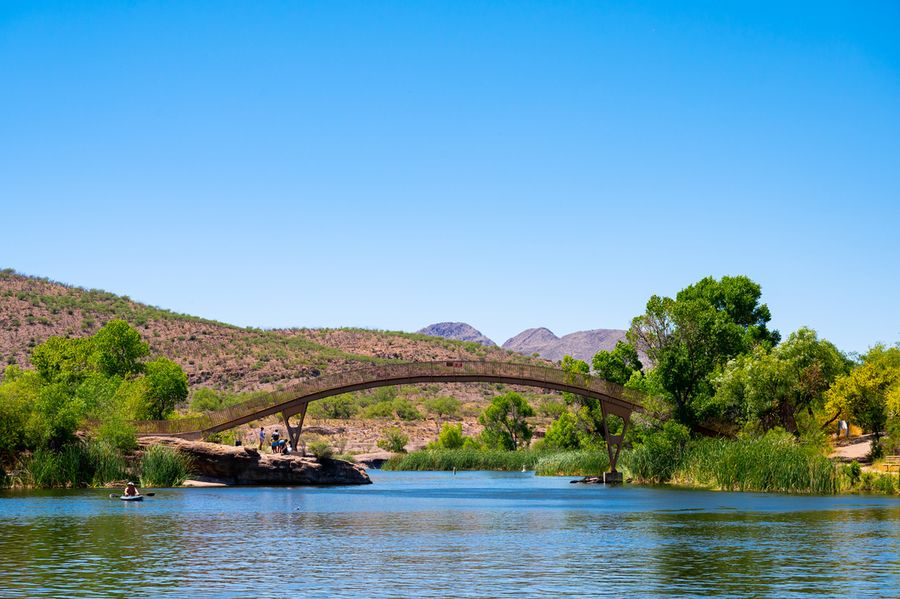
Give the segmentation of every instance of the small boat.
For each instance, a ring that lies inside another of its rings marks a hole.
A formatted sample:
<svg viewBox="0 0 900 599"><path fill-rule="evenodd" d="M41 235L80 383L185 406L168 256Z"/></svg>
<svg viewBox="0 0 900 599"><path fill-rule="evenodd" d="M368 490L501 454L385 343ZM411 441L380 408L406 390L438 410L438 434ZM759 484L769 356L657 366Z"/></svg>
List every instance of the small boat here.
<svg viewBox="0 0 900 599"><path fill-rule="evenodd" d="M122 495L118 498L123 501L142 501L144 497L142 496L144 495L132 495L130 496L126 495Z"/></svg>

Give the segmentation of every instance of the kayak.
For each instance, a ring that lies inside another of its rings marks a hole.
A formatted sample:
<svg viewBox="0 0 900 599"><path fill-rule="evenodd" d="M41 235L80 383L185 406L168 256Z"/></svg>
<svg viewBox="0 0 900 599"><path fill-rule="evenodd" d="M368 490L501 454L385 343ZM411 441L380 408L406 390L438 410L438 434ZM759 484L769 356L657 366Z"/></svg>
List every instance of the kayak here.
<svg viewBox="0 0 900 599"><path fill-rule="evenodd" d="M120 498L118 499L125 501L142 501L143 499L143 495L134 495L132 496L122 495L118 497Z"/></svg>

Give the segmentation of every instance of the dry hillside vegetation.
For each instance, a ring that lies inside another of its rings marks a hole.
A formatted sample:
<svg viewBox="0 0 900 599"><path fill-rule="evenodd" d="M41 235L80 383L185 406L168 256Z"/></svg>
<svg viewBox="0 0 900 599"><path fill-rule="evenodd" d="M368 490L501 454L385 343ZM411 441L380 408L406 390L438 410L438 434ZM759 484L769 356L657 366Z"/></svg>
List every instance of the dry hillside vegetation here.
<svg viewBox="0 0 900 599"><path fill-rule="evenodd" d="M145 305L107 292L74 287L5 270L0 272L0 364L17 364L27 368L30 349L52 336L76 337L94 333L106 322L114 318L124 319L137 328L150 344L153 353L167 356L181 365L187 373L191 385L231 391L268 390L288 386L304 378L372 363L454 359L487 359L525 361L523 356L495 348L410 333L347 329L301 329L267 330L238 327Z"/></svg>

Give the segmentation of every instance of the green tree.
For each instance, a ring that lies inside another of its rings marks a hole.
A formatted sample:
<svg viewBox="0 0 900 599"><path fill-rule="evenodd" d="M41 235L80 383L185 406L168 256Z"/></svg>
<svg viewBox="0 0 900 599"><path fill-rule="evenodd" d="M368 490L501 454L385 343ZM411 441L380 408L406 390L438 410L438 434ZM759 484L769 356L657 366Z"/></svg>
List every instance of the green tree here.
<svg viewBox="0 0 900 599"><path fill-rule="evenodd" d="M654 364L660 380L675 408L675 416L684 423L694 424L708 416L704 412L710 405L714 390L711 378L717 368L723 368L728 360L750 350L758 344L774 346L780 338L778 332L768 330L767 324L771 317L768 307L760 303L761 287L745 276L727 277L718 280L708 277L680 291L674 299L652 295L644 313L633 320L627 337L637 350L644 352Z"/></svg>
<svg viewBox="0 0 900 599"><path fill-rule="evenodd" d="M145 395L144 399L145 409L144 413L147 419L165 419L173 412L176 405L186 400L188 393L188 382L187 377L181 366L165 357L160 357L145 364Z"/></svg>
<svg viewBox="0 0 900 599"><path fill-rule="evenodd" d="M612 351L601 350L594 355L592 362L595 375L602 378L624 386L629 380L634 372L642 372L643 366L633 345L619 340Z"/></svg>
<svg viewBox="0 0 900 599"><path fill-rule="evenodd" d="M48 383L62 383L68 385L78 385L93 369L91 364L95 351L95 346L92 338L67 339L60 337L51 337L34 348L31 355L31 361L42 380Z"/></svg>
<svg viewBox="0 0 900 599"><path fill-rule="evenodd" d="M533 409L519 393L509 392L493 398L490 405L486 408L479 417L479 421L484 427L482 435L486 445L501 449L514 450L527 445L533 434L531 427L527 424L526 418L534 415Z"/></svg>
<svg viewBox="0 0 900 599"><path fill-rule="evenodd" d="M886 348L878 344L864 356L862 363L846 375L840 377L826 393L827 403L826 409L841 415L846 419L855 422L865 430L873 433L872 455L880 456L881 450L879 443L881 435L889 423L889 398L893 407L894 395L900 385L900 348Z"/></svg>
<svg viewBox="0 0 900 599"><path fill-rule="evenodd" d="M547 429L544 439L544 445L547 449L570 450L579 448L580 442L577 417L567 411L561 414Z"/></svg>
<svg viewBox="0 0 900 599"><path fill-rule="evenodd" d="M111 320L105 325L93 336L94 355L99 371L108 376L119 376L123 378L143 372L143 365L142 360L149 355L149 345L141 340L140 334L126 322L122 320Z"/></svg>
<svg viewBox="0 0 900 599"><path fill-rule="evenodd" d="M780 427L798 435L797 417L801 411L812 417L814 411L824 409L824 394L837 377L849 371L849 363L832 343L819 339L814 330L802 328L790 335L785 342L770 350L766 345L758 345L751 353L742 355L730 361L715 380L716 386L715 402L723 420L735 422L759 422L764 430Z"/></svg>
<svg viewBox="0 0 900 599"><path fill-rule="evenodd" d="M578 426L584 436L590 438L598 438L602 433L603 415L600 401L595 398L564 392L563 397L566 404L574 407L577 416ZM560 361L561 369L567 373L567 379L573 382L579 382L582 377L589 375L590 367L585 361L567 355Z"/></svg>

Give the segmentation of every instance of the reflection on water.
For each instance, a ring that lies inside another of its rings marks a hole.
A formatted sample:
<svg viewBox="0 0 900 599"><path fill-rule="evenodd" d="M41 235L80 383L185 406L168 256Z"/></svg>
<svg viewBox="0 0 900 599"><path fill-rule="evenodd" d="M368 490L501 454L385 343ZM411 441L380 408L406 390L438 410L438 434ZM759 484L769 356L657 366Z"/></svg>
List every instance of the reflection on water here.
<svg viewBox="0 0 900 599"><path fill-rule="evenodd" d="M249 488L164 490L142 504L124 504L97 490L0 494L0 596L189 596L423 597L620 596L654 596L897 596L900 585L900 500L877 497L807 497L570 485L568 479L535 477L519 473L375 473L372 487L321 489Z"/></svg>

